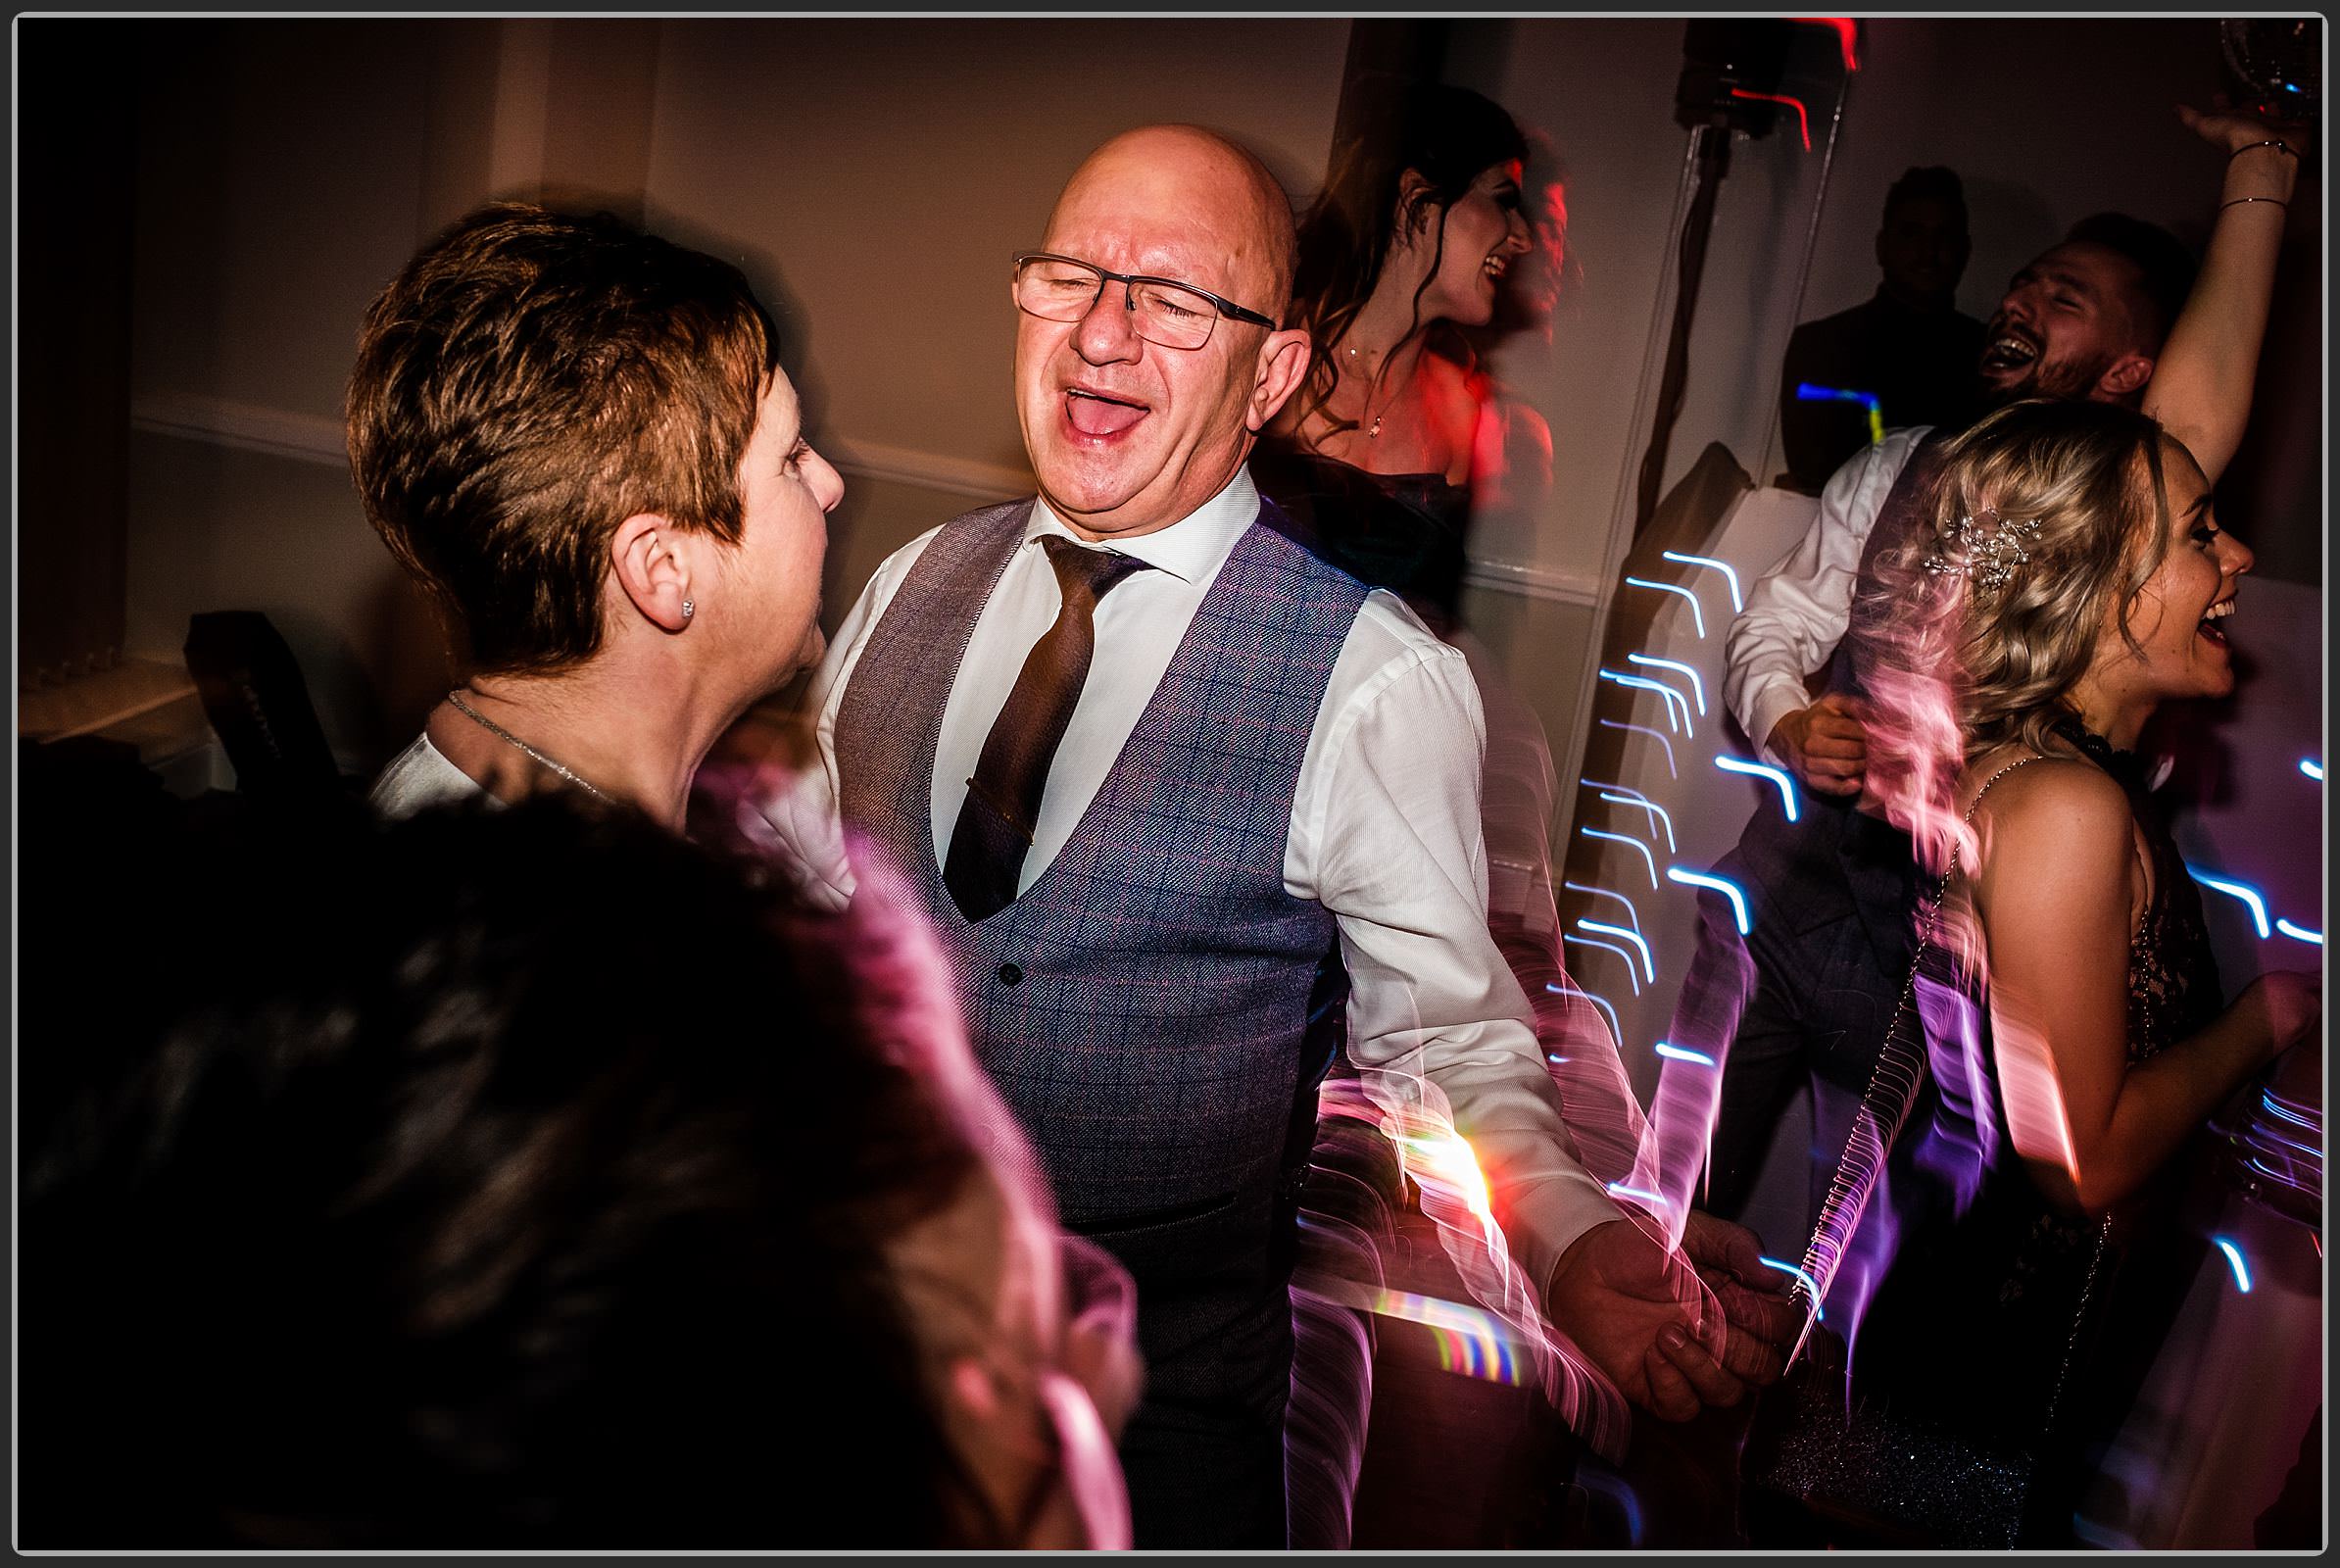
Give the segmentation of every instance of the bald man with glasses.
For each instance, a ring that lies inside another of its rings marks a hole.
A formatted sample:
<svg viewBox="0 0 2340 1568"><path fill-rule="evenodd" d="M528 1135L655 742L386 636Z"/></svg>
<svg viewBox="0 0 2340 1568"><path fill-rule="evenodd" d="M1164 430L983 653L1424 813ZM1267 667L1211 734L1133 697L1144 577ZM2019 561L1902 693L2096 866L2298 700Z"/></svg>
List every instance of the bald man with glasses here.
<svg viewBox="0 0 2340 1568"><path fill-rule="evenodd" d="M1081 167L1058 200L1041 249L1014 258L1015 396L1040 496L953 518L887 560L842 626L813 688L821 764L807 781L910 882L950 951L977 1053L1039 1148L1066 1225L1108 1248L1136 1277L1147 1394L1123 1442L1138 1546L1283 1547L1283 1423L1292 1356L1288 1286L1320 1081L1341 1048L1370 1079L1446 1105L1490 1177L1511 1247L1556 1321L1627 1395L1678 1419L1778 1369L1758 1335L1731 1333L1689 1270L1637 1231L1575 1159L1522 993L1488 935L1479 795L1485 720L1467 665L1391 594L1369 589L1289 540L1244 467L1253 441L1306 368L1307 334L1279 326L1294 265L1290 201L1256 158L1195 127L1155 126L1115 137ZM768 808L774 827L834 900L851 896L852 874L801 800Z"/></svg>

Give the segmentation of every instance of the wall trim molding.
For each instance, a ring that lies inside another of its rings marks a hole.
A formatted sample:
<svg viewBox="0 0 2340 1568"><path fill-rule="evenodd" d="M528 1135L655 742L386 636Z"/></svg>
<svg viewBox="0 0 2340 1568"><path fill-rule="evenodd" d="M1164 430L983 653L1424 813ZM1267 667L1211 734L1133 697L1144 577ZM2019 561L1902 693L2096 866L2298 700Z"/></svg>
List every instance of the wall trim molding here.
<svg viewBox="0 0 2340 1568"><path fill-rule="evenodd" d="M349 463L342 419L193 394L167 392L139 395L132 400L130 426L140 431L266 454L345 469Z"/></svg>
<svg viewBox="0 0 2340 1568"><path fill-rule="evenodd" d="M1597 608L1603 601L1603 586L1598 579L1578 571L1557 570L1508 562L1473 560L1466 567L1463 580L1470 587L1585 608Z"/></svg>
<svg viewBox="0 0 2340 1568"><path fill-rule="evenodd" d="M133 429L346 469L348 459L341 419L188 393L157 392L134 398L130 420ZM840 470L855 478L905 483L989 504L1017 499L1035 492L1029 470L872 442L830 443L827 455ZM1465 571L1464 582L1475 589L1595 609L1602 600L1602 583L1587 574L1498 561L1472 561Z"/></svg>
<svg viewBox="0 0 2340 1568"><path fill-rule="evenodd" d="M853 476L912 484L990 504L1033 496L1036 485L1029 469L951 457L868 441L832 440L822 443L822 452L840 471Z"/></svg>

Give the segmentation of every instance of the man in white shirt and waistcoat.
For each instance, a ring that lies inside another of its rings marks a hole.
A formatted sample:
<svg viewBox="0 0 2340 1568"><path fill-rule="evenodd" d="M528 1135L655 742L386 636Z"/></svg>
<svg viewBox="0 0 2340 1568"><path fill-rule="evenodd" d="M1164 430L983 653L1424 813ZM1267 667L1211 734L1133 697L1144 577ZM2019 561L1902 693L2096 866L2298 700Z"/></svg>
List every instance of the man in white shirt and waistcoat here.
<svg viewBox="0 0 2340 1568"><path fill-rule="evenodd" d="M820 796L904 878L951 952L976 1050L1040 1149L1066 1223L1114 1251L1137 1277L1148 1390L1123 1446L1139 1546L1284 1546L1282 1417L1292 1369L1288 1285L1319 1080L1342 1044L1361 1069L1439 1091L1488 1177L1511 1249L1555 1322L1628 1396L1677 1420L1777 1374L1785 1298L1726 1286L1732 1330L1681 1258L1645 1238L1576 1160L1522 993L1488 935L1479 795L1485 720L1468 666L1391 594L1368 589L1278 533L1244 466L1251 444L1305 369L1306 333L1280 327L1294 262L1289 198L1251 154L1194 126L1153 126L1117 137L1092 156L1062 192L1040 249L1015 260L1015 396L1040 496L956 517L890 557L843 623L812 689L820 765L766 814L819 896L849 897L853 885ZM1700 1221L1685 1243L1701 1260L1753 1265L1752 1238Z"/></svg>

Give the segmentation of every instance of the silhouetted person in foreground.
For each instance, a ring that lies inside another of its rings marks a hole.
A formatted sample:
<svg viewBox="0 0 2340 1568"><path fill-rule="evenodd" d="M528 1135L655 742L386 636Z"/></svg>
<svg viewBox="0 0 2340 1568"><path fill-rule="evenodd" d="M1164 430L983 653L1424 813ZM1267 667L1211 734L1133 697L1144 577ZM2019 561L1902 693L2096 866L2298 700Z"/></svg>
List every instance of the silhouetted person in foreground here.
<svg viewBox="0 0 2340 1568"><path fill-rule="evenodd" d="M1093 1250L1058 1247L1045 1182L970 1057L932 941L884 897L841 919L804 916L639 814L579 812L567 798L435 810L384 827L356 808L287 819L219 797L194 824L157 790L82 788L45 805L47 829L28 850L22 1030L23 1544L45 1548L984 1548L1128 1544L1112 1432L1135 1397L1128 1279Z"/></svg>

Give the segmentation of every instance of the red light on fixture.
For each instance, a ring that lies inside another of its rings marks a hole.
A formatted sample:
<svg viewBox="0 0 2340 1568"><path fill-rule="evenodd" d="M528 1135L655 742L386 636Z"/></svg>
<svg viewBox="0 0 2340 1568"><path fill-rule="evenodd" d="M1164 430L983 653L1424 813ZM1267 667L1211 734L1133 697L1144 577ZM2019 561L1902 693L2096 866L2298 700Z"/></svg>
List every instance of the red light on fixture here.
<svg viewBox="0 0 2340 1568"><path fill-rule="evenodd" d="M1794 109L1798 117L1800 133L1804 150L1808 152L1811 148L1807 111L1800 100L1790 95L1759 92L1734 87L1731 89L1732 96L1741 99L1768 101L1788 105Z"/></svg>
<svg viewBox="0 0 2340 1568"><path fill-rule="evenodd" d="M1789 19L1798 23L1829 27L1837 32L1844 68L1848 74L1859 70L1856 54L1856 24L1852 18L1840 18L1802 17Z"/></svg>

